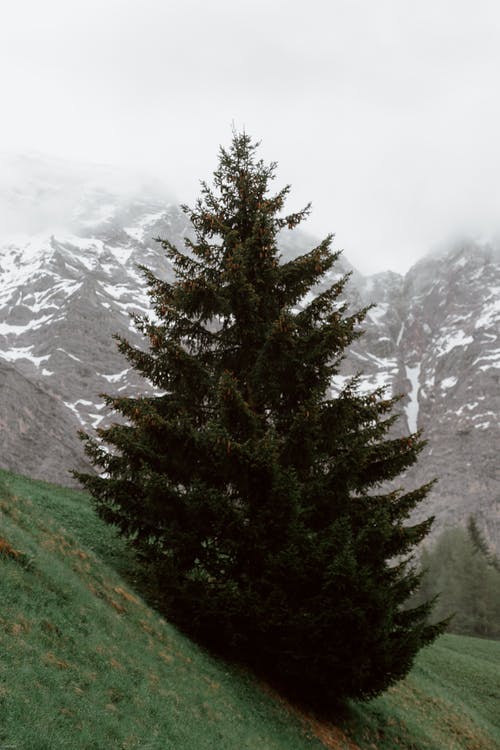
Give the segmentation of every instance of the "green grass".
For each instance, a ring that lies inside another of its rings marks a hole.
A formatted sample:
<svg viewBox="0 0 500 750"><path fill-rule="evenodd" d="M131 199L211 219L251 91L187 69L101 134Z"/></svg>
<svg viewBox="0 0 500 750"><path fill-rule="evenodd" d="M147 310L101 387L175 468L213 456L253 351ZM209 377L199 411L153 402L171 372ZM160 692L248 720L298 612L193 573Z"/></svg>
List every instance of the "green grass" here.
<svg viewBox="0 0 500 750"><path fill-rule="evenodd" d="M462 749L471 750L494 750L500 748L500 642L456 635L444 635L434 644L420 652L409 676L375 700L353 709L354 716L350 723L355 738L372 737L377 748L395 749L403 747L434 750Z"/></svg>
<svg viewBox="0 0 500 750"><path fill-rule="evenodd" d="M208 748L257 748L305 750L320 747L317 741L307 737L297 718L293 723L284 708L260 690L255 682L202 652L152 611L102 558L118 560L121 544L95 517L84 494L4 475L10 494L1 501L0 536L5 542L0 558L1 586L0 631L0 745L27 750L134 748L153 750Z"/></svg>
<svg viewBox="0 0 500 750"><path fill-rule="evenodd" d="M447 635L420 654L408 678L371 703L355 705L337 724L321 722L291 707L242 671L207 655L154 612L133 588L134 579L141 585L131 555L120 538L96 517L86 494L0 471L0 749L31 750L88 749L199 750L210 749L315 750L325 746L333 749L408 750L493 750L500 747L500 642Z"/></svg>

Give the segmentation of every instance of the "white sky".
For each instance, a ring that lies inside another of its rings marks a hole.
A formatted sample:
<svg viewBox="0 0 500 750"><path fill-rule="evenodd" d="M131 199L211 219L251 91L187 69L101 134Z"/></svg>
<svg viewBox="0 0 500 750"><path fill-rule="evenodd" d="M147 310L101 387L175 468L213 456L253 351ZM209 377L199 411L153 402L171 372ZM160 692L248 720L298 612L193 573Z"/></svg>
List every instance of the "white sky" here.
<svg viewBox="0 0 500 750"><path fill-rule="evenodd" d="M216 164L218 145L230 142L232 122L262 142L262 157L279 162L277 185L292 183L291 210L312 200L314 212L304 229L319 236L335 231L336 244L361 271L404 270L433 246L457 234L492 235L500 231L500 3L496 0L287 0L176 0L23 0L2 3L0 11L0 149L10 152L40 151L65 158L130 166L147 170L164 180L181 202L193 203L201 179L209 179Z"/></svg>

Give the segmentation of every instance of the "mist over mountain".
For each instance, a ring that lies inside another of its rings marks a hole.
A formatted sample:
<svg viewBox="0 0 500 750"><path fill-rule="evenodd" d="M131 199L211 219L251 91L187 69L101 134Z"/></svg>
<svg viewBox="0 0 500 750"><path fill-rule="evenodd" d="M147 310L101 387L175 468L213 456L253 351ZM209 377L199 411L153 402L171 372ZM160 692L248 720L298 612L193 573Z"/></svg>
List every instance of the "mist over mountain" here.
<svg viewBox="0 0 500 750"><path fill-rule="evenodd" d="M137 264L142 263L164 278L172 278L172 270L155 238L160 235L181 247L190 228L184 215L166 188L144 177L105 167L88 167L34 157L0 157L0 413L1 437L0 466L55 482L70 483L69 469L85 465L76 433L79 426L91 431L111 418L99 393L141 393L148 387L117 351L111 335L118 332L140 346L145 344L130 322L130 312L148 313L150 303ZM365 322L365 335L355 343L332 387L339 387L355 373L363 371L362 388L386 387L390 393L403 393L399 431L407 432L422 428L428 443L417 465L399 483L420 484L436 476L440 480L418 512L422 515L436 514L435 530L464 521L473 513L491 547L500 550L500 474L498 457L500 400L500 242L460 240L427 255L403 275L389 271L368 277L355 270L343 256L331 273L353 271L346 294L352 309L374 302ZM280 237L284 257L311 249L316 240L299 232L285 233Z"/></svg>
<svg viewBox="0 0 500 750"><path fill-rule="evenodd" d="M4 242L12 236L30 236L41 232L82 231L95 225L107 218L118 217L134 200L150 202L160 201L171 202L175 199L171 192L156 178L141 172L114 166L73 162L36 153L20 154L9 154L0 152L0 241Z"/></svg>

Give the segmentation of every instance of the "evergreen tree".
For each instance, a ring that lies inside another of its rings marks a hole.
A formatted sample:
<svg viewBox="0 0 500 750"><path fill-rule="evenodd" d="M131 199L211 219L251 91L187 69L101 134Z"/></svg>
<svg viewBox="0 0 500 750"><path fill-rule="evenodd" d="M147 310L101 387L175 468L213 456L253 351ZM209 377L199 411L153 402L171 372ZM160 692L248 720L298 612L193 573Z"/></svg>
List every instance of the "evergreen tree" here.
<svg viewBox="0 0 500 750"><path fill-rule="evenodd" d="M498 638L500 634L500 567L497 559L490 551L474 518L470 517L466 529L461 527L448 528L443 531L430 549L423 549L421 555L421 565L425 571L418 591L413 599L413 604L440 595L432 614L431 621L449 617L448 628L450 632L467 635Z"/></svg>
<svg viewBox="0 0 500 750"><path fill-rule="evenodd" d="M481 532L473 515L470 515L467 524L467 532L476 552L484 558L484 560L496 570L500 573L500 561L496 555L490 550L482 532Z"/></svg>
<svg viewBox="0 0 500 750"><path fill-rule="evenodd" d="M105 396L108 406L127 420L98 431L99 441L84 435L87 453L103 474L77 476L94 497L98 512L128 537L159 577L166 616L202 643L246 663L290 693L314 702L371 697L406 675L418 650L437 636L442 626L425 624L430 603L405 611L402 606L420 579L407 562L413 549L427 534L432 519L412 526L403 525L413 508L425 497L430 484L410 492L384 491L382 485L413 464L424 443L416 433L408 438L388 437L396 399L384 397L382 390L361 396L355 377L334 397L329 388L347 348L358 335L366 309L349 315L341 297L348 277L337 280L311 300L307 293L332 269L339 254L330 251L330 236L308 253L283 263L277 245L281 229L293 229L307 216L309 208L287 215L282 213L289 188L270 193L276 164L267 165L256 156L257 145L244 133L234 135L230 148L222 150L212 186L201 182L201 195L193 209L184 206L195 232L182 251L166 240L160 241L177 274L173 284L159 279L143 268L156 318L135 317L137 327L148 339L148 350L140 350L119 338L119 350L163 395L137 397Z"/></svg>

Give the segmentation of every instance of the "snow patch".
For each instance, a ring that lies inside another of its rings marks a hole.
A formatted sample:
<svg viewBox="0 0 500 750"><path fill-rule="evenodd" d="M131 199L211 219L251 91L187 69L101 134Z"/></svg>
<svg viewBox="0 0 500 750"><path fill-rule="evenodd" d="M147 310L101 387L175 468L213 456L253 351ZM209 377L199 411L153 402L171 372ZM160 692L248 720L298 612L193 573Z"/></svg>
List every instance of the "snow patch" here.
<svg viewBox="0 0 500 750"><path fill-rule="evenodd" d="M108 381L108 382L113 383L117 382L123 378L128 372L131 368L127 368L119 373L117 373L112 375L108 375L102 374L102 377Z"/></svg>
<svg viewBox="0 0 500 750"><path fill-rule="evenodd" d="M344 388L348 382L352 379L352 376L337 374L331 378L330 385L332 390L335 395L339 394Z"/></svg>
<svg viewBox="0 0 500 750"><path fill-rule="evenodd" d="M137 296L137 291L129 286L122 284L117 284L101 283L100 285L107 295L112 298L116 300L120 300L123 295L132 295Z"/></svg>
<svg viewBox="0 0 500 750"><path fill-rule="evenodd" d="M440 386L443 389L448 389L453 387L457 384L458 380L456 376L452 376L446 378L441 381Z"/></svg>
<svg viewBox="0 0 500 750"><path fill-rule="evenodd" d="M378 373L364 377L359 381L358 392L362 395L367 395L380 388L389 389L392 384L392 372L380 372Z"/></svg>
<svg viewBox="0 0 500 750"><path fill-rule="evenodd" d="M368 315L375 324L379 324L382 318L385 317L389 307L387 303L381 303L368 311Z"/></svg>
<svg viewBox="0 0 500 750"><path fill-rule="evenodd" d="M73 404L69 402L63 401L64 404L74 413L81 425L86 426L86 422L81 416L77 408L76 409L76 404L79 403L78 401Z"/></svg>
<svg viewBox="0 0 500 750"><path fill-rule="evenodd" d="M62 244L67 244L80 250L87 251L92 251L102 252L104 247L104 243L102 240L92 237L91 238L73 234L63 234L58 241Z"/></svg>
<svg viewBox="0 0 500 750"><path fill-rule="evenodd" d="M411 386L409 394L409 402L405 408L409 429L412 434L418 430L418 423L419 403L418 399L419 389L419 379L420 375L421 365L420 363L414 367L405 366L407 378L410 380Z"/></svg>
<svg viewBox="0 0 500 750"><path fill-rule="evenodd" d="M494 361L492 362L500 361L500 349L490 351L487 355L486 353L479 356L472 364L475 364L486 361Z"/></svg>
<svg viewBox="0 0 500 750"><path fill-rule="evenodd" d="M468 404L463 404L459 409L454 412L457 416L462 416L464 410L471 411L476 408L479 404L478 400L477 402L466 403Z"/></svg>
<svg viewBox="0 0 500 750"><path fill-rule="evenodd" d="M356 391L360 396L369 395L378 388L390 389L392 385L393 375L393 371L384 371L368 375L363 375L358 382ZM345 375L337 374L331 378L330 384L333 394L338 395L348 383L353 379L353 375Z"/></svg>
<svg viewBox="0 0 500 750"><path fill-rule="evenodd" d="M439 356L446 354L456 347L461 346L467 346L473 342L473 337L465 334L463 330L453 330L447 333L446 333L439 338L436 344L437 354Z"/></svg>
<svg viewBox="0 0 500 750"><path fill-rule="evenodd" d="M30 353L34 349L34 345L27 347L14 348L7 351L0 351L0 357L8 361L15 361L21 359L26 359L33 363L37 367L43 362L50 359L50 355L39 357L35 357Z"/></svg>
<svg viewBox="0 0 500 750"><path fill-rule="evenodd" d="M129 259L132 254L133 250L130 246L125 247L121 246L114 246L112 249L113 256L116 258L121 265L126 265Z"/></svg>
<svg viewBox="0 0 500 750"><path fill-rule="evenodd" d="M124 227L124 231L135 240L141 242L143 241L148 227L153 225L165 217L165 210L162 211L146 215L134 226L128 227Z"/></svg>
<svg viewBox="0 0 500 750"><path fill-rule="evenodd" d="M489 364L480 366L478 369L481 371L486 371L490 369L500 369L500 361L499 361Z"/></svg>
<svg viewBox="0 0 500 750"><path fill-rule="evenodd" d="M52 315L47 315L40 318L31 320L25 325L13 325L6 323L0 323L0 334L5 335L11 334L20 335L29 330L36 330L42 327L47 322L52 320Z"/></svg>
<svg viewBox="0 0 500 750"><path fill-rule="evenodd" d="M64 350L63 348L59 347L58 346L57 351L60 351L67 355L67 356L73 360L78 361L76 362L81 362L81 359L80 359L74 355Z"/></svg>
<svg viewBox="0 0 500 750"><path fill-rule="evenodd" d="M474 428L478 429L482 429L484 430L489 428L490 427L490 423L489 421L485 421L474 425Z"/></svg>
<svg viewBox="0 0 500 750"><path fill-rule="evenodd" d="M477 329L484 327L488 327L494 325L497 321L500 316L500 299L496 298L493 302L485 306L481 316L476 320L475 327ZM500 289L499 292L500 295Z"/></svg>

